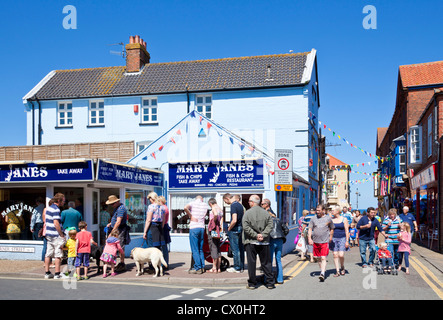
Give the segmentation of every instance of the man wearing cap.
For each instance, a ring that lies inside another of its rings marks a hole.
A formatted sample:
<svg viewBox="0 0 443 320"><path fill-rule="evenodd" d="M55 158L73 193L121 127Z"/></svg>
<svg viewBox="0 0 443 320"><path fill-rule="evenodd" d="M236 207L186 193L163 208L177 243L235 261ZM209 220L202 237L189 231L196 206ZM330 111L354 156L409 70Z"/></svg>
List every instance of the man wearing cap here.
<svg viewBox="0 0 443 320"><path fill-rule="evenodd" d="M119 232L119 236L120 244L123 250L125 246L126 242L127 224L127 211L125 206L121 203L119 198L115 195L111 195L106 202L107 205L111 205L114 209L114 212L110 223L106 226L109 228L113 228L109 231L118 230ZM120 263L116 266L116 271L120 271L125 270L124 255L120 255Z"/></svg>

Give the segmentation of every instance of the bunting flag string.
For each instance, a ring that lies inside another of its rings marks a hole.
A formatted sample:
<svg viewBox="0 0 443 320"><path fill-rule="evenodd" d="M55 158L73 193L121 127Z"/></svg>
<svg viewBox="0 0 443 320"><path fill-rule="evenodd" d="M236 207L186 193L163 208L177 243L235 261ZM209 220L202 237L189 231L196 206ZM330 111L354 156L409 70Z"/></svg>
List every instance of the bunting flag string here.
<svg viewBox="0 0 443 320"><path fill-rule="evenodd" d="M335 137L347 143L352 148L358 149L369 157L377 159L382 162L386 160L390 160L390 157L380 157L369 152L359 147L353 143L346 139L326 125L325 123L319 120L318 119L318 124L324 129L330 131L333 135ZM313 112L309 112L309 117L313 122L316 118L317 117L311 113Z"/></svg>
<svg viewBox="0 0 443 320"><path fill-rule="evenodd" d="M251 155L257 154L257 156L262 156L264 160L265 166L269 174L274 175L273 167L274 159L264 153L261 153L254 145L250 144L246 144L246 142L236 135L231 133L218 125L214 123L209 121L197 112L193 111L190 115L190 117L186 122L186 133L188 133L189 126L189 121L193 119L198 119L199 123L201 127L199 132L204 134L209 134L210 130L215 130L221 138L224 134L224 133L228 135L229 140L232 145L237 145L242 152L247 148ZM161 145L157 150L149 154L142 159L146 160L150 157L156 160L156 154L162 152L169 143L177 144L177 138L183 138L181 129L176 130L171 136L170 132L175 129L174 128L166 133L161 137L152 143L155 143L164 137L168 137L166 142ZM205 127L208 132L205 133Z"/></svg>

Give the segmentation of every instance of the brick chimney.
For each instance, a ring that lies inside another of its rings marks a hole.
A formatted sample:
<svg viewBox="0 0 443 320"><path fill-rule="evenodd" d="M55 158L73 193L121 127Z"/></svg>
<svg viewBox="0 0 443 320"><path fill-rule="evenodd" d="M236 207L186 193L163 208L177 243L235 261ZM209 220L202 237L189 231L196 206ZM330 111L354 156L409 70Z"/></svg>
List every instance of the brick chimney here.
<svg viewBox="0 0 443 320"><path fill-rule="evenodd" d="M134 36L130 36L129 40L129 44L126 45L126 72L130 73L133 72L139 72L145 64L150 63L150 55L146 48L146 42L141 39L139 35Z"/></svg>

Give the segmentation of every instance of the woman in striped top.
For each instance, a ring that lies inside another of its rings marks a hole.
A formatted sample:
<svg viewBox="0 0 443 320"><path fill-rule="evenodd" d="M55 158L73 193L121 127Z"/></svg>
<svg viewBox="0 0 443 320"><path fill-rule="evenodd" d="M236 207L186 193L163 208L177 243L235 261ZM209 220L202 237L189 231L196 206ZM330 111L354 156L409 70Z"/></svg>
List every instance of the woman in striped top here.
<svg viewBox="0 0 443 320"><path fill-rule="evenodd" d="M395 208L391 208L388 213L388 217L384 219L382 226L387 236L386 242L388 245L388 247L391 252L394 259L394 263L396 268L398 268L399 261L398 252L398 248L399 244L398 235L400 232L400 227L401 219L397 215L397 211Z"/></svg>

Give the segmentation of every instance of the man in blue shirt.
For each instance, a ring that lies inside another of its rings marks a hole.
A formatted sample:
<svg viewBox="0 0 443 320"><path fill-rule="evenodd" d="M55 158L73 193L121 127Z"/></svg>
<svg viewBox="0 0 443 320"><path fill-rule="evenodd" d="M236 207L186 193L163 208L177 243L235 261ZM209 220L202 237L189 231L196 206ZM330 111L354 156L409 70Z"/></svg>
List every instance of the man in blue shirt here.
<svg viewBox="0 0 443 320"><path fill-rule="evenodd" d="M357 224L357 229L360 230L359 235L360 254L363 268L368 267L368 263L371 267L373 265L376 252L374 234L376 226L386 238L386 235L379 221L375 218L376 214L376 210L372 207L367 208L367 214L362 217ZM366 261L366 252L368 246L369 248L369 262Z"/></svg>
<svg viewBox="0 0 443 320"><path fill-rule="evenodd" d="M244 212L244 208L240 202L240 196L227 193L223 196L223 200L226 204L230 204L231 221L228 227L228 236L230 244L231 249L233 254L233 267L226 270L229 272L239 273L244 271L244 247L242 241L242 234L243 230L242 225L242 221Z"/></svg>
<svg viewBox="0 0 443 320"><path fill-rule="evenodd" d="M408 206L404 206L403 209L403 213L400 214L399 217L402 221L403 222L408 222L411 228L411 239L413 235L413 233L418 231L417 223L416 220L415 216L411 213L409 212L409 208Z"/></svg>

